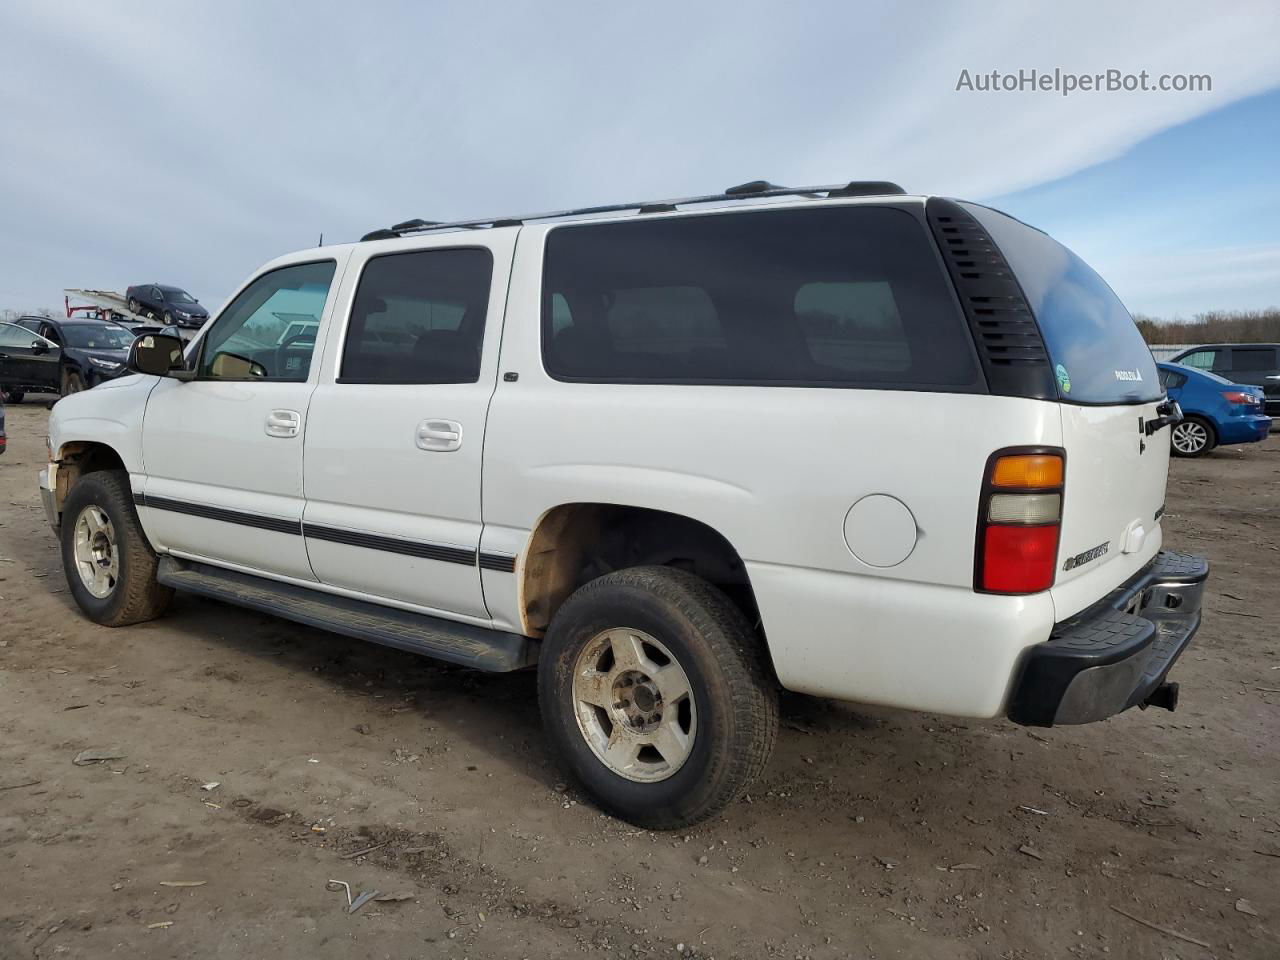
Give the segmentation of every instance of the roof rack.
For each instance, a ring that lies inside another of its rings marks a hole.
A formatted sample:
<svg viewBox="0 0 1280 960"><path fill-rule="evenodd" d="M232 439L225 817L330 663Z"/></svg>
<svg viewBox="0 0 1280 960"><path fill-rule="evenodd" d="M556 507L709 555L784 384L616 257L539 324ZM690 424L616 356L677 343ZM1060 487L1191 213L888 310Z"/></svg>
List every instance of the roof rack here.
<svg viewBox="0 0 1280 960"><path fill-rule="evenodd" d="M362 241L389 239L429 232L516 226L529 222L636 210L640 214L671 212L683 205L785 196L802 196L816 199L890 195L904 195L905 189L889 181L855 181L843 184L797 187L778 186L767 181L757 180L729 187L723 193L675 199L610 204L517 216L442 222L411 219L387 228L374 230L361 237Z"/></svg>

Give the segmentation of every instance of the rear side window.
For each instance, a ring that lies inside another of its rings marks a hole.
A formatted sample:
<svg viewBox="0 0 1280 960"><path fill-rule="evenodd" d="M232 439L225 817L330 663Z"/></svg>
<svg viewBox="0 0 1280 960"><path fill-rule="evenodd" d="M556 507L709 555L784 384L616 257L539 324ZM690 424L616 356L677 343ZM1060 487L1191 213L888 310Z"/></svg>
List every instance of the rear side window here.
<svg viewBox="0 0 1280 960"><path fill-rule="evenodd" d="M483 335L492 271L492 256L487 249L467 248L418 251L374 257L366 265L356 294L347 331L339 382L421 384L477 382L479 376Z"/></svg>
<svg viewBox="0 0 1280 960"><path fill-rule="evenodd" d="M1049 352L1062 401L1086 404L1116 404L1145 402L1160 399L1161 390L1154 358L1125 307L1104 280L1074 253L1044 233L989 208L967 203L961 205L983 225L1007 260L1023 290Z"/></svg>
<svg viewBox="0 0 1280 960"><path fill-rule="evenodd" d="M1237 347L1232 349L1231 368L1233 372L1250 372L1273 371L1277 368L1275 348L1267 347L1256 348L1252 347L1247 348Z"/></svg>
<svg viewBox="0 0 1280 960"><path fill-rule="evenodd" d="M977 391L982 385L971 342L932 244L919 220L906 211L884 207L853 206L751 212L559 227L548 233L544 274L542 341L545 366L554 378L597 382L768 384Z"/></svg>

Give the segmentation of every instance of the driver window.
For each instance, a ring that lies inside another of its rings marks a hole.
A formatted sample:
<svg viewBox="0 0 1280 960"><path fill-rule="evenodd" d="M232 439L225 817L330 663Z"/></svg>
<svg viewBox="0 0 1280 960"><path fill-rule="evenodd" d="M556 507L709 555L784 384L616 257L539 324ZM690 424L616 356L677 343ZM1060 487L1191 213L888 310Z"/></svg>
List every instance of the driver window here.
<svg viewBox="0 0 1280 960"><path fill-rule="evenodd" d="M205 337L198 372L201 379L260 380L301 382L307 379L320 320L335 270L334 260L283 267L258 277L220 314Z"/></svg>

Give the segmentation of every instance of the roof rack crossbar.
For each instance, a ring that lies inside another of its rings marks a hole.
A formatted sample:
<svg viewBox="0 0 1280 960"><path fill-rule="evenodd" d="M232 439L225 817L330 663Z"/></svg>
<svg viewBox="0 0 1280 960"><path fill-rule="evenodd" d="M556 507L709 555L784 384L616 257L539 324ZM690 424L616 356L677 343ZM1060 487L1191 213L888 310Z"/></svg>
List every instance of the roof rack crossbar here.
<svg viewBox="0 0 1280 960"><path fill-rule="evenodd" d="M532 222L624 212L630 210L653 212L673 210L680 206L707 203L789 196L806 196L814 198L905 194L905 190L897 184L886 181L856 181L848 183L800 187L782 187L763 181L754 181L730 188L722 193L663 200L652 200L591 206L517 216L506 216L444 222L410 220L389 229L377 229L365 235L362 240L387 239L431 232L516 225Z"/></svg>

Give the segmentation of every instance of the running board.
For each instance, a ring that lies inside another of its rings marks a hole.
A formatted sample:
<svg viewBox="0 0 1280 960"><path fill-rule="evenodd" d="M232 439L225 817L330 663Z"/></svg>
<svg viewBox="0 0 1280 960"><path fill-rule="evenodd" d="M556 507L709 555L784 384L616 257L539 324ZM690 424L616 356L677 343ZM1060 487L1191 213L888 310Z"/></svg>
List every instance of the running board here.
<svg viewBox="0 0 1280 960"><path fill-rule="evenodd" d="M285 618L313 627L490 672L510 672L533 664L537 660L538 644L522 636L379 605L204 564L182 561L166 556L160 558L157 580L164 585Z"/></svg>

